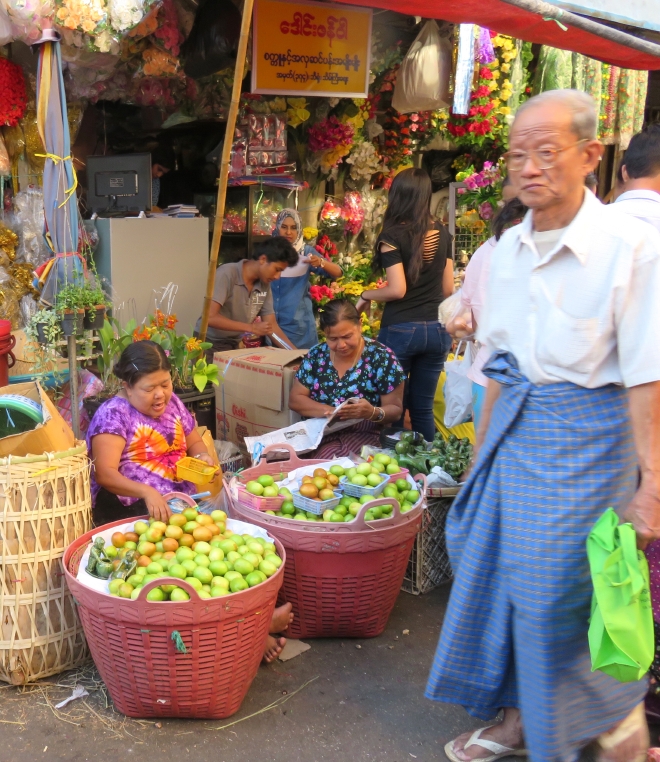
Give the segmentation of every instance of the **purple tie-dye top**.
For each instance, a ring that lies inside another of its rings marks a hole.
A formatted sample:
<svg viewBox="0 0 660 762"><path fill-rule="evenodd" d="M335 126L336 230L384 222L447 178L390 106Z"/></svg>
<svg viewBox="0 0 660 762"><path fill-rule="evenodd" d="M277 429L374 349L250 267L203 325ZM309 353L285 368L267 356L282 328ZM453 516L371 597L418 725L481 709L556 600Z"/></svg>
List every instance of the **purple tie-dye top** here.
<svg viewBox="0 0 660 762"><path fill-rule="evenodd" d="M176 481L176 463L187 454L186 437L195 429L195 420L177 396L173 394L161 417L155 419L140 413L123 397L115 397L102 404L92 419L87 435L87 444L91 454L93 437L100 434L112 434L124 438L126 445L120 459L119 470L123 476L136 482L148 484L163 495L174 490L193 495L197 490L196 485L186 481ZM118 496L120 501L127 506L135 502L138 498ZM94 500L100 488L96 483L92 470L92 493Z"/></svg>

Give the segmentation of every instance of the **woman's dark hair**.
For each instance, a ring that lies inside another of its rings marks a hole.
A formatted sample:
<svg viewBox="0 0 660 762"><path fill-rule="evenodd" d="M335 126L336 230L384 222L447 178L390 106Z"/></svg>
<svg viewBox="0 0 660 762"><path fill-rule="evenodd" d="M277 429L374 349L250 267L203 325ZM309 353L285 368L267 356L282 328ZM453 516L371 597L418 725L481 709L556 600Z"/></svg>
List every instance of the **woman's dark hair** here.
<svg viewBox="0 0 660 762"><path fill-rule="evenodd" d="M415 284L422 269L425 238L433 222L430 210L432 187L430 177L424 169L411 168L402 171L395 177L389 192L388 206L384 216L381 238L386 238L391 231L398 231L404 225L410 246L411 256L406 275L410 283ZM374 271L379 272L383 270L380 248L378 243L373 262Z"/></svg>
<svg viewBox="0 0 660 762"><path fill-rule="evenodd" d="M285 262L290 268L298 263L299 257L298 253L291 243L285 238L281 236L274 236L255 244L250 258L256 260L265 255L269 262Z"/></svg>
<svg viewBox="0 0 660 762"><path fill-rule="evenodd" d="M150 340L143 340L132 343L125 348L113 369L114 375L132 387L143 377L160 370L171 371L171 365L169 359L160 345Z"/></svg>
<svg viewBox="0 0 660 762"><path fill-rule="evenodd" d="M527 207L517 198L513 198L508 201L496 214L491 224L491 229L495 238L499 241L505 230L512 224L520 220L527 213Z"/></svg>
<svg viewBox="0 0 660 762"><path fill-rule="evenodd" d="M349 301L345 299L336 299L328 303L320 314L320 329L325 332L326 329L331 328L343 321L347 321L359 326L361 321L359 313L353 304Z"/></svg>

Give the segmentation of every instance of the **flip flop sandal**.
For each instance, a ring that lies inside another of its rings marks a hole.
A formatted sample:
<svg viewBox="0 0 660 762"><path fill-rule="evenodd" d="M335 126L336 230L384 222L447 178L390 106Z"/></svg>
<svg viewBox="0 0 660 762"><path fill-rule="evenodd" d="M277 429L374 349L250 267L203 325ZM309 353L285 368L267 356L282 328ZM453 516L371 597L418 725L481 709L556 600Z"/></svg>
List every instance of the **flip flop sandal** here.
<svg viewBox="0 0 660 762"><path fill-rule="evenodd" d="M635 707L631 713L617 726L612 731L602 734L597 740L597 745L600 749L597 760L606 759L610 756L607 752L612 752L612 756L616 757L616 747L626 742L634 735L639 735L638 751L632 762L645 762L647 755L647 749L649 745L649 734L643 702Z"/></svg>
<svg viewBox="0 0 660 762"><path fill-rule="evenodd" d="M513 749L505 746L493 741L481 739L481 733L493 726L488 726L475 731L465 745L465 749L474 745L479 746L492 753L490 756L482 757L472 760L472 762L495 762L500 759L511 756L528 756L527 750L523 749ZM453 762L465 762L456 755L454 749L455 739L446 745L444 749L447 758Z"/></svg>

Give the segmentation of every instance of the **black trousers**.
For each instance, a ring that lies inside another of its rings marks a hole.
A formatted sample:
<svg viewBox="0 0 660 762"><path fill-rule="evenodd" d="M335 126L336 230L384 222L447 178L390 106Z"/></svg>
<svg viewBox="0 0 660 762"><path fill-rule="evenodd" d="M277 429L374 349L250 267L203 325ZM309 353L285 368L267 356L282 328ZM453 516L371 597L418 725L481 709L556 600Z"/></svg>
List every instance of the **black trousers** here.
<svg viewBox="0 0 660 762"><path fill-rule="evenodd" d="M140 499L128 506L126 506L120 501L118 497L102 487L97 496L92 512L93 523L95 527L99 527L103 525L123 519L129 519L144 516L148 514L147 506L144 500Z"/></svg>

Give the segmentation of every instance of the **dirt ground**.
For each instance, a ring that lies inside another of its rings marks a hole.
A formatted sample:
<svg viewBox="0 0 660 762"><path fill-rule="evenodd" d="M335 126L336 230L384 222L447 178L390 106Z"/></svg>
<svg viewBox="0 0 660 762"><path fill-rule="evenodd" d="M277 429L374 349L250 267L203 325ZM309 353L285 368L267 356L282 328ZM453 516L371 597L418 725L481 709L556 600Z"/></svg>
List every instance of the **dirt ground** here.
<svg viewBox="0 0 660 762"><path fill-rule="evenodd" d="M311 650L289 661L261 667L239 712L225 721L189 720L135 721L116 713L93 664L23 689L0 685L0 762L106 762L140 760L159 762L255 762L262 759L271 762L403 762L444 760L443 746L449 739L478 725L459 708L427 701L423 695L446 604L449 589L443 586L420 598L401 593L385 634L371 640L310 640ZM57 711L53 706L71 694L75 685L83 685L91 694ZM275 701L280 701L274 708L250 717Z"/></svg>

